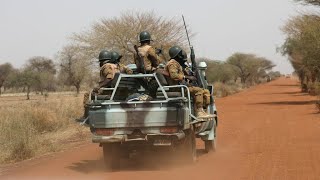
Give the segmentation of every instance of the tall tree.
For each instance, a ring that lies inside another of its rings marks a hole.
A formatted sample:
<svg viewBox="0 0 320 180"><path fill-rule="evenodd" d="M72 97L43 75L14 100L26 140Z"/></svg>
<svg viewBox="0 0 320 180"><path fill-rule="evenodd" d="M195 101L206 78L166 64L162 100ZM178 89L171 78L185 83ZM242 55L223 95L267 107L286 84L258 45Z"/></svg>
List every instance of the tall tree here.
<svg viewBox="0 0 320 180"><path fill-rule="evenodd" d="M76 88L77 94L79 94L81 85L86 77L90 75L91 69L91 64L88 60L89 56L88 58L83 50L77 46L73 45L69 45L64 47L63 48L58 54L58 58L60 62L60 70L59 74L60 80L62 80L65 84L74 86Z"/></svg>
<svg viewBox="0 0 320 180"><path fill-rule="evenodd" d="M263 78L267 73L267 71L271 70L275 65L269 60L265 58L261 57L257 57L256 55L252 54L239 53L235 53L227 59L227 63L234 66L235 68L235 72L241 80L241 83L246 84L249 78L251 82L252 83L257 82L259 78Z"/></svg>
<svg viewBox="0 0 320 180"><path fill-rule="evenodd" d="M5 83L5 82L10 74L13 70L14 69L10 63L4 63L6 64L1 64L0 67L0 96L2 92L2 88Z"/></svg>
<svg viewBox="0 0 320 180"><path fill-rule="evenodd" d="M282 29L287 36L286 40L280 49L283 55L287 55L293 67L297 73L301 81L302 86L311 82L313 83L320 80L320 25L320 17L316 15L300 15L290 19Z"/></svg>
<svg viewBox="0 0 320 180"><path fill-rule="evenodd" d="M128 11L121 14L120 17L104 18L93 24L90 30L74 34L72 39L81 49L83 51L92 58L96 57L100 50L104 49L115 50L119 51L123 56L123 60L127 63L132 62L132 56L134 51L129 44L138 44L138 36L140 32L146 30L151 33L154 45L159 48L163 48L166 57L168 58L167 51L172 45L178 45L182 46L186 45L186 38L184 26L180 19L172 18L170 19L157 15L153 12L140 12Z"/></svg>

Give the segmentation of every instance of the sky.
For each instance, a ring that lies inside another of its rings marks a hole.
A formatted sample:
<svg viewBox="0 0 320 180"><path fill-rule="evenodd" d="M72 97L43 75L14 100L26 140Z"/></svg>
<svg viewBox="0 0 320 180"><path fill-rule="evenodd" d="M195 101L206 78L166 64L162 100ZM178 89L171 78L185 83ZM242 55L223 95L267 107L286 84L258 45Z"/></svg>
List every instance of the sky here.
<svg viewBox="0 0 320 180"><path fill-rule="evenodd" d="M195 0L163 0L159 1L141 0L66 0L0 0L0 64L8 62L19 68L23 66L30 57L37 56L43 56L55 59L55 54L68 42L68 38L74 33L78 33L89 29L92 24L103 18L119 16L123 12L130 10L139 11L154 11L157 15L169 18L180 18L183 13L188 24L196 35L192 40L197 57L206 57L211 59L222 60L226 59L235 52L252 53L270 59L277 65L274 69L284 73L291 73L293 70L287 59L276 52L276 48L280 46L284 42L285 36L280 29L290 17L298 14L304 7L290 0Z"/></svg>

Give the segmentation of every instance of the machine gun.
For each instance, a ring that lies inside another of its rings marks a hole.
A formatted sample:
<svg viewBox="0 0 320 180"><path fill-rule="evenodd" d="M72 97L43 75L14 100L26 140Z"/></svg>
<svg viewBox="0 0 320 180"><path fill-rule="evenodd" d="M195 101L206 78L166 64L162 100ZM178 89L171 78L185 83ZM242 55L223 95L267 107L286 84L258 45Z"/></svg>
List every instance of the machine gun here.
<svg viewBox="0 0 320 180"><path fill-rule="evenodd" d="M206 88L206 83L205 83L203 78L201 78L201 74L197 67L197 65L195 59L195 55L194 51L193 46L192 47L190 41L189 37L188 32L185 21L183 14L182 16L182 20L183 18L184 25L186 32L187 37L190 49L190 57L192 65L192 67L191 68L194 73L195 76L197 80L197 85L202 88Z"/></svg>

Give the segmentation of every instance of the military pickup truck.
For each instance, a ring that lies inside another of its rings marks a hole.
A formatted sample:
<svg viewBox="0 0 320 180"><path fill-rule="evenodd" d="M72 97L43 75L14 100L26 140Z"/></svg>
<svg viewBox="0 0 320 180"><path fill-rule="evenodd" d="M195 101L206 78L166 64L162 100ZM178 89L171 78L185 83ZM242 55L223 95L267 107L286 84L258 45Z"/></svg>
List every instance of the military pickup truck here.
<svg viewBox="0 0 320 180"><path fill-rule="evenodd" d="M205 143L205 150L208 152L216 150L216 130L218 123L218 118L214 98L211 94L211 103L207 110L208 113L216 115L214 117L205 121L194 117L194 107L192 98L186 85L181 85L169 86L164 75L159 73L147 74L119 74L114 77L112 88L103 88L103 93L98 95L93 93L90 96L90 105L89 115L87 120L91 130L93 143L99 143L103 149L104 161L107 167L116 168L120 166L120 158L129 157L131 153L136 153L138 149L144 151L146 150L151 151L158 148L167 146L185 160L193 163L197 159L196 150L196 138L201 138ZM137 98L128 99L132 94L145 95L146 91L141 84L141 81L156 82L158 89L156 98L149 100L145 100ZM198 68L202 71L201 76L205 82L205 75L206 65L203 61ZM210 92L213 93L213 87L210 85L206 85Z"/></svg>

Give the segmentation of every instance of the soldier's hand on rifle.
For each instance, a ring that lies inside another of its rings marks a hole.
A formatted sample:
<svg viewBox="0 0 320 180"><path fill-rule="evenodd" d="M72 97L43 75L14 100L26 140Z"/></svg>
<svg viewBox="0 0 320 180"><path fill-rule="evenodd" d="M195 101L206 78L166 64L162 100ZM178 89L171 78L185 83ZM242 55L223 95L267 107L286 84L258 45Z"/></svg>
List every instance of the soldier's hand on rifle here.
<svg viewBox="0 0 320 180"><path fill-rule="evenodd" d="M195 76L185 76L185 78L192 81L196 81L197 80Z"/></svg>

